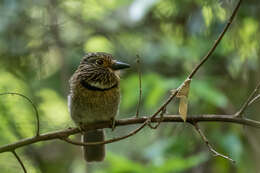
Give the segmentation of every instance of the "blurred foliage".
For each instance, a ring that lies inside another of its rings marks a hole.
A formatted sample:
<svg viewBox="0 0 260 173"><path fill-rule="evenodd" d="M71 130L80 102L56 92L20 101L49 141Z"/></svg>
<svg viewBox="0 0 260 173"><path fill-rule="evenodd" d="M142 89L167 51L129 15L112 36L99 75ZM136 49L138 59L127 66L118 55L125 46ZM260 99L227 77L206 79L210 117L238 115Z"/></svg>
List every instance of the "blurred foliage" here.
<svg viewBox="0 0 260 173"><path fill-rule="evenodd" d="M75 70L85 52L101 51L113 54L116 58L131 64L132 68L122 73L121 85L122 97L119 118L134 116L138 97L138 80L137 66L135 62L137 53L141 58L143 94L141 114L146 116L154 112L169 94L171 89L176 88L204 55L212 45L226 22L237 2L233 0L194 0L177 1L171 0L127 0L123 1L113 0L48 0L44 1L32 0L1 0L0 8L0 92L18 92L30 97L39 109L40 115L41 133L74 126L71 120L67 109L68 79ZM28 172L37 173L59 172L82 173L86 172L101 173L140 173L151 172L162 173L185 172L209 172L213 173L242 172L254 173L260 169L259 161L260 157L260 134L257 130L225 123L205 123L202 127L210 141L217 150L230 156L238 162L234 165L221 158L212 157L199 137L188 124L162 124L156 132L146 128L141 132L130 138L107 146L108 150L107 158L103 163L95 164L86 164L83 160L80 147L69 145L63 142L44 142L19 149L18 153L25 162ZM199 70L191 84L188 114L231 114L235 112L255 86L260 74L260 54L259 45L260 31L259 27L260 7L257 0L243 2L237 17L209 61ZM33 109L27 101L15 95L0 96L0 144L3 145L35 134L35 118ZM10 153L0 154L0 172L16 173L21 171L20 166ZM259 120L259 102L249 108L246 112L247 117ZM112 134L108 129L108 136L113 137L125 134L134 127L119 127ZM168 114L177 114L178 104L172 103L167 107Z"/></svg>
<svg viewBox="0 0 260 173"><path fill-rule="evenodd" d="M207 160L207 156L203 153L196 155L184 158L176 157L169 158L169 159L161 164L159 163L150 164L146 165L136 162L131 161L124 157L118 155L114 155L109 153L107 160L109 161L109 166L107 170L98 170L95 172L100 173L104 172L113 173L129 172L144 173L148 173L152 172L161 173L166 173L174 171L175 172L181 172L189 169L197 165L206 161Z"/></svg>

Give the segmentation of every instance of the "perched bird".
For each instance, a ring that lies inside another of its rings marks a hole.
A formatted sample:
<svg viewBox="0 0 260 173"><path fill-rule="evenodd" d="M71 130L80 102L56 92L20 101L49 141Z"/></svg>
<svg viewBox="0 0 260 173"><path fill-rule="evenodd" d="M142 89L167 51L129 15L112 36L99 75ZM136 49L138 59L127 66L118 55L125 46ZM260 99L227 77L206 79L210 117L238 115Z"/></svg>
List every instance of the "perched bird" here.
<svg viewBox="0 0 260 173"><path fill-rule="evenodd" d="M116 114L117 116L120 99L119 83L120 79L118 71L126 68L130 67L128 64L114 60L112 55L107 53L99 52L95 53L89 53L85 56L83 58L79 66L69 81L70 85L70 93L68 97L68 103L71 117L74 122L83 130L82 141L85 142L97 142L104 141L105 139L104 133L103 129L99 130L95 130L87 131L83 129L90 124L110 120L114 122ZM83 146L84 157L87 162L98 161L103 161L105 154L105 145L95 145L91 146Z"/></svg>

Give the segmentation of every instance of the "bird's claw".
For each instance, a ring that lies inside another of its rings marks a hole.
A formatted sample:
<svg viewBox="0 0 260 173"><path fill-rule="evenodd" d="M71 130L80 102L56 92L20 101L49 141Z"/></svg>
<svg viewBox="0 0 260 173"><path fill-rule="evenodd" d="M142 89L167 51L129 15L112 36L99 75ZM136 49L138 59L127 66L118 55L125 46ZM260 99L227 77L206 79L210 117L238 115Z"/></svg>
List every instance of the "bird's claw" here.
<svg viewBox="0 0 260 173"><path fill-rule="evenodd" d="M80 123L78 127L80 131L81 134L84 134L86 130L85 129L84 125L81 123Z"/></svg>

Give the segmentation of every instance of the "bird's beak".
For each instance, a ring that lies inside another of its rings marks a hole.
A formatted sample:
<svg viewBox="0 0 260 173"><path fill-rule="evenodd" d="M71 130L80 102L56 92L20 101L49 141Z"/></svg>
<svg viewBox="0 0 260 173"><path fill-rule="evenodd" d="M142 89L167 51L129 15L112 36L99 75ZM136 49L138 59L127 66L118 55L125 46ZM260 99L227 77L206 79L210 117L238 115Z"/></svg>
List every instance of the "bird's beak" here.
<svg viewBox="0 0 260 173"><path fill-rule="evenodd" d="M114 64L112 64L111 68L114 70L119 70L127 68L131 67L130 66L129 64L118 61L115 61Z"/></svg>

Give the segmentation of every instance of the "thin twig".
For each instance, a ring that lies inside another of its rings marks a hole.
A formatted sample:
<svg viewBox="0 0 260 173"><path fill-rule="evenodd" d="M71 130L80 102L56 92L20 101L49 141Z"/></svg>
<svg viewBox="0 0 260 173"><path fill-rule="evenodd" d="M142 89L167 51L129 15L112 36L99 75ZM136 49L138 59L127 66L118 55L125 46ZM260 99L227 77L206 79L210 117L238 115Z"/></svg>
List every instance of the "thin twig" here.
<svg viewBox="0 0 260 173"><path fill-rule="evenodd" d="M160 108L151 116L151 118L155 118L161 111L165 110L167 106L177 94L179 90L177 89L178 90L174 90L174 93L173 91L167 100L166 100L164 104L162 104Z"/></svg>
<svg viewBox="0 0 260 173"><path fill-rule="evenodd" d="M22 161L15 151L14 149L13 151L11 151L18 161L22 168L24 173L27 173L27 171Z"/></svg>
<svg viewBox="0 0 260 173"><path fill-rule="evenodd" d="M248 105L249 106L256 102L260 97L260 94L258 95L254 98L252 99Z"/></svg>
<svg viewBox="0 0 260 173"><path fill-rule="evenodd" d="M190 74L185 81L187 80L191 80L196 73L201 67L209 58L212 54L216 48L217 46L220 42L228 29L233 21L234 18L240 6L242 0L239 0L239 1L232 13L232 14L229 19L226 25L221 33L218 37L218 38L215 42L211 49L209 51L203 59L202 57L202 59L198 65L196 65ZM173 91L172 93L163 105L153 114L151 118L153 118L157 116L159 112L161 112L164 108L168 107L167 106L171 101L177 94L179 91L180 86L179 88ZM179 85L181 86L183 84Z"/></svg>
<svg viewBox="0 0 260 173"><path fill-rule="evenodd" d="M154 127L151 123L151 118L147 124L151 129L157 129L161 123L161 121L162 123L164 119L164 115L166 111L166 108L162 110L160 114L160 119Z"/></svg>
<svg viewBox="0 0 260 173"><path fill-rule="evenodd" d="M70 137L68 136L80 133L82 131L78 128L68 128L70 129L66 129L38 135L40 136L35 136L30 138L26 138L10 144L4 145L0 147L0 153L7 152L14 150L18 148L22 147L39 142L44 141L56 139L60 139ZM186 122L193 124L193 123L202 122L219 122L223 123L224 122L245 125L250 127L259 128L260 130L260 122L258 121L253 120L245 118L241 119L242 118L236 118L232 115L192 115L194 116L189 115L187 118ZM118 120L115 122L115 126L125 126L130 125L143 124L134 132L136 133L142 128L143 128L145 122L146 124L149 120L152 122L174 122L183 123L183 121L179 115L164 115L163 119L162 121L160 117L156 118L151 118L151 116L146 117L134 118L129 118ZM104 122L90 125L86 127L86 130L109 128L111 127L111 121L106 121L108 122Z"/></svg>
<svg viewBox="0 0 260 173"><path fill-rule="evenodd" d="M252 100L253 98L254 100L254 95L257 93L260 88L260 80L256 87L250 95L246 101L242 106L239 111L235 114L235 117L239 117L241 118L244 112L247 108Z"/></svg>
<svg viewBox="0 0 260 173"><path fill-rule="evenodd" d="M212 152L214 156L219 157L221 157L230 161L234 163L235 163L235 161L229 157L222 154L216 151L211 145L201 129L199 127L197 123L193 123L193 125L195 128L197 132L198 132L202 139L205 143L207 146L209 150L210 151Z"/></svg>
<svg viewBox="0 0 260 173"><path fill-rule="evenodd" d="M129 133L130 134L124 136L120 138L119 139L118 141L122 139L124 139L133 135L137 133L138 132L148 124L149 124L150 121L151 123L151 119L155 118L161 111L165 110L167 106L171 101L177 94L178 90L174 91L176 92L173 92L163 105L151 116L144 121L142 125L133 131Z"/></svg>
<svg viewBox="0 0 260 173"><path fill-rule="evenodd" d="M6 92L4 93L0 93L0 97L2 95L16 95L24 98L28 101L29 101L33 108L35 112L36 118L36 136L39 136L40 127L39 116L38 111L36 106L30 98L20 93L10 92Z"/></svg>
<svg viewBox="0 0 260 173"><path fill-rule="evenodd" d="M140 57L141 56L137 55L137 61L136 59L138 71L139 83L139 97L137 107L136 114L136 118L139 116L140 106L142 98L142 80L141 76L142 78L141 71Z"/></svg>
<svg viewBox="0 0 260 173"><path fill-rule="evenodd" d="M242 0L239 0L239 1L234 10L232 13L232 14L224 28L224 29L218 37L213 46L202 60L199 64L198 63L196 67L195 67L191 73L188 78L190 78L191 79L203 64L207 61L214 51L222 39L226 32L230 26L240 6Z"/></svg>

